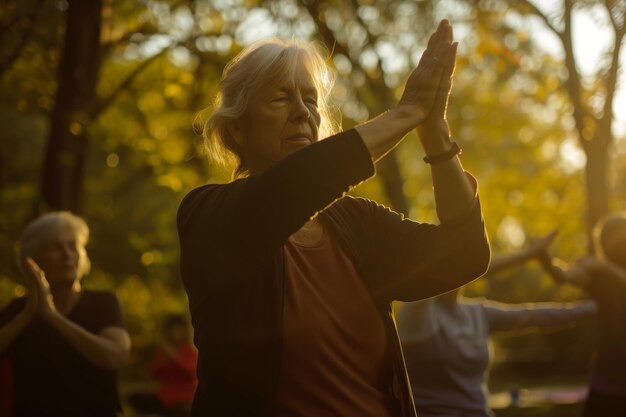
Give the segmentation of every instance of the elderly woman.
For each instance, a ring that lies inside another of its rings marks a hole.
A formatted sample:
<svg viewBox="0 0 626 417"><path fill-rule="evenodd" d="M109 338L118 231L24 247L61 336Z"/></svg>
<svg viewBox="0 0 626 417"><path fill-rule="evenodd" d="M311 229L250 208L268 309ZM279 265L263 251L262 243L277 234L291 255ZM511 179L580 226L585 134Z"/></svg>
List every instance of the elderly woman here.
<svg viewBox="0 0 626 417"><path fill-rule="evenodd" d="M574 284L584 289L598 304L597 325L597 348L589 378L589 391L585 402L583 414L586 417L597 417L614 416L621 413L615 410L626 410L626 212L616 212L608 215L601 219L594 229L596 256L586 256L568 265L559 259L554 259L545 251L540 258L545 269L557 282Z"/></svg>
<svg viewBox="0 0 626 417"><path fill-rule="evenodd" d="M319 52L311 44L265 40L246 48L225 69L215 109L204 128L211 155L233 154L237 163L234 181L227 184L209 184L191 191L182 202L178 214L182 278L188 295L199 355L198 372L199 384L192 408L192 416L415 416L415 412L390 307L391 300L418 300L451 290L481 275L487 267L490 255L473 178L465 173L458 158L459 148L451 139L445 116L456 54L450 23L442 20L417 67L410 76L399 104L378 118L336 134L329 117L328 102L332 77ZM374 175L374 164L395 146L413 128L417 128L432 174L440 225L417 223L370 201L346 196L347 190Z"/></svg>
<svg viewBox="0 0 626 417"><path fill-rule="evenodd" d="M68 212L53 212L40 217L28 225L21 236L19 258L23 269L27 296L11 301L0 313L0 356L8 355L12 370L12 387L13 391L12 416L63 416L68 417L103 416L117 416L121 410L117 391L116 370L125 364L129 355L130 339L123 325L118 299L110 292L85 290L81 289L81 279L91 266L85 249L90 231L84 221Z"/></svg>

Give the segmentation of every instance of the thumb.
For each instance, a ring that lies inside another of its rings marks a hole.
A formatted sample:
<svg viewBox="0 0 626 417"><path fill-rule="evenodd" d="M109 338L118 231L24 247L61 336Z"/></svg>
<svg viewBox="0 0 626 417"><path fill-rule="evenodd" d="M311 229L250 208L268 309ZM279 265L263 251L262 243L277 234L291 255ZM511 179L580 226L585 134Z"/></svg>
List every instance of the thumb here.
<svg viewBox="0 0 626 417"><path fill-rule="evenodd" d="M48 283L45 280L45 275L43 271L35 261L31 258L27 257L24 262L25 267L28 275L30 279L31 284L34 285L37 290L41 290L44 285Z"/></svg>

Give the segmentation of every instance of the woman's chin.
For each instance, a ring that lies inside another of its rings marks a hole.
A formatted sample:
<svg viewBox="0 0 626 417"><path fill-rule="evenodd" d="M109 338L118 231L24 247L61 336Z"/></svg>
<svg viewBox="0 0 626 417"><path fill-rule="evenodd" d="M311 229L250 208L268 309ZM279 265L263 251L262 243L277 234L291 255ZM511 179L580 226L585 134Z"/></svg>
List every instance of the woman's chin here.
<svg viewBox="0 0 626 417"><path fill-rule="evenodd" d="M72 274L68 273L69 274L64 274L56 276L51 276L45 277L51 286L60 287L72 287L78 278L76 274Z"/></svg>

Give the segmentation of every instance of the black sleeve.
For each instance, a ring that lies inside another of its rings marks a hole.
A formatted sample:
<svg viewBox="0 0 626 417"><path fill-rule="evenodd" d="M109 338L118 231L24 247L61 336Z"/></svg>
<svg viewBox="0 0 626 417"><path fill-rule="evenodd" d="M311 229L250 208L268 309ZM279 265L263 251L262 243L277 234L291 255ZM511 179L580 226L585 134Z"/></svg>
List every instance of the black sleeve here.
<svg viewBox="0 0 626 417"><path fill-rule="evenodd" d="M15 299L8 303L0 312L0 327L2 327L9 323L25 306L26 298L18 298L20 299Z"/></svg>
<svg viewBox="0 0 626 417"><path fill-rule="evenodd" d="M374 174L374 166L366 147L355 130L349 130L313 144L288 156L261 173L223 185L210 185L198 188L187 195L180 206L177 219L181 251L181 274L188 293L195 297L202 293L222 294L226 291L232 291L242 284L241 279L248 276L271 260L290 235L299 229L307 220L342 196L353 186ZM191 304L197 304L196 299L190 299Z"/></svg>
<svg viewBox="0 0 626 417"><path fill-rule="evenodd" d="M480 203L477 198L474 205L464 216L453 221L438 225L414 221L366 199L365 210L359 208L360 218L356 221L362 225L357 229L356 240L359 245L357 252L365 254L366 273L373 280L370 285L375 297L386 302L394 300L405 301L414 301L431 297L456 288L484 274L488 266L490 258L490 249L481 212Z"/></svg>

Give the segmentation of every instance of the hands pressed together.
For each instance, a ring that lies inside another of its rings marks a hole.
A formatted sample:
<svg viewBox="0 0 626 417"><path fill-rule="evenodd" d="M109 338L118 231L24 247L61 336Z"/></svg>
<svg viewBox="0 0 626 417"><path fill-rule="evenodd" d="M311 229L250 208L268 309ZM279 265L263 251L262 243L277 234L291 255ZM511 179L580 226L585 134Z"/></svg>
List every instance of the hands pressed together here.
<svg viewBox="0 0 626 417"><path fill-rule="evenodd" d="M32 258L26 258L23 263L23 267L25 271L25 283L28 294L24 313L29 320L38 316L45 320L50 320L59 314L54 304L50 288L43 271Z"/></svg>
<svg viewBox="0 0 626 417"><path fill-rule="evenodd" d="M454 71L458 43L453 41L453 32L450 23L446 20L442 20L437 29L430 37L428 45L417 66L410 75L407 81L404 92L397 107L398 111L411 115L412 124L418 129L419 135L425 147L429 146L428 142L432 136L441 135L449 138L449 131L446 119L447 104L452 84L452 78Z"/></svg>
<svg viewBox="0 0 626 417"><path fill-rule="evenodd" d="M451 145L450 135L446 118L446 112L455 64L457 45L453 40L452 28L448 20L442 20L437 29L431 36L427 46L417 66L408 77L402 97L396 107L374 119L358 126L357 130L375 162L396 146L409 131L416 128L424 149L428 155L440 154L449 150Z"/></svg>

